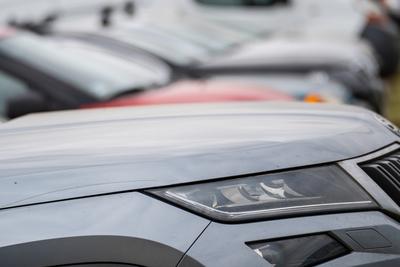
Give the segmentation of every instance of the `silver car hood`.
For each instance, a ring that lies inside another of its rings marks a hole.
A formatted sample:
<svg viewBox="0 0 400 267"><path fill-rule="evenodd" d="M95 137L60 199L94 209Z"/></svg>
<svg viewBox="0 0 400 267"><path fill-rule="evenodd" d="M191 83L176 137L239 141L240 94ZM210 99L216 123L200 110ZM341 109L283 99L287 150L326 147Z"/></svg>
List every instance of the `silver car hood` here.
<svg viewBox="0 0 400 267"><path fill-rule="evenodd" d="M375 117L374 113L351 107L339 106L294 104L244 103L240 104L184 105L59 112L28 116L2 124L0 128L0 186L0 208L94 195L213 179L338 161L366 154L398 141L397 136L383 126Z"/></svg>

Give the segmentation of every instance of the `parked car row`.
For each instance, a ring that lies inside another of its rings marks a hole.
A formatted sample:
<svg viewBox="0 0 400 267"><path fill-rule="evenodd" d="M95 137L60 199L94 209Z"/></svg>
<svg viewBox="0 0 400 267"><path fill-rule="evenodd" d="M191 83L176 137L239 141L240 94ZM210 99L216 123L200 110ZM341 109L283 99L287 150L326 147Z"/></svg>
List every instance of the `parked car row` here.
<svg viewBox="0 0 400 267"><path fill-rule="evenodd" d="M26 89L23 94L14 90L15 94L3 99L3 115L12 118L29 112L78 108L88 104L103 103L126 95L140 97L145 91L152 90L165 94L163 88L172 86L181 80L197 84L221 82L234 84L239 82L243 85L267 91L274 90L286 95L285 99L352 104L368 108L379 113L384 113L386 89L383 77L395 71L399 57L397 47L397 34L387 30L395 28L378 4L369 0L369 5L353 6L347 0L325 6L311 0L299 2L293 1L269 1L256 3L257 9L242 7L234 1L212 1L207 3L176 0L169 2L174 9L167 14L161 14L166 3L155 1L147 6L137 17L122 17L110 11L109 17L110 25L104 25L90 15L82 15L70 17L59 15L44 24L40 21L28 23L11 23L15 30L4 29L1 37L0 50L2 57L1 71ZM327 26L322 31L303 25L337 25L324 13L326 8L334 8L338 6L366 17L376 11L375 21L365 19L357 34L351 33L342 34L338 28L331 29ZM318 10L319 15L302 21L302 25L292 28L293 22L286 24L268 23L254 14L264 13L292 20L303 18L310 5ZM255 33L243 27L233 27L230 12L239 13L241 18L260 22ZM384 44L384 51L394 63L391 68L373 39ZM215 22L203 8L222 13ZM222 10L218 5L235 5L232 9ZM369 34L376 25L376 33L385 37ZM237 99L234 95L238 92L232 92L232 96L224 100ZM104 15L101 11L98 16L101 22ZM378 17L387 19L378 23ZM209 96L209 101L218 101Z"/></svg>
<svg viewBox="0 0 400 267"><path fill-rule="evenodd" d="M13 267L244 267L296 267L327 266L400 267L400 129L384 118L389 78L396 73L400 56L397 8L393 0L140 0L134 1L112 0L41 0L37 2L0 0L0 18L5 22L0 31L0 202L0 266Z"/></svg>

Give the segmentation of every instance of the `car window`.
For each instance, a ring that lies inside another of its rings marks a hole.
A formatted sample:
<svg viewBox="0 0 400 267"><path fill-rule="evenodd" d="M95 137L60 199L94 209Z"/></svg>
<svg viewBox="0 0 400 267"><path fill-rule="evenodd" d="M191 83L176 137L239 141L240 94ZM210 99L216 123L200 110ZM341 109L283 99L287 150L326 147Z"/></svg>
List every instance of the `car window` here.
<svg viewBox="0 0 400 267"><path fill-rule="evenodd" d="M0 71L0 116L5 117L6 117L6 114L7 104L10 99L23 94L29 91L30 90L28 86L23 82L12 76L4 72Z"/></svg>
<svg viewBox="0 0 400 267"><path fill-rule="evenodd" d="M58 40L40 37L30 34L20 34L9 38L3 39L0 43L0 51L14 58L56 78L72 85L84 91L88 94L100 100L106 99L127 90L152 86L160 84L160 74L127 59L111 55L95 49L88 49L85 47L77 47L66 44Z"/></svg>

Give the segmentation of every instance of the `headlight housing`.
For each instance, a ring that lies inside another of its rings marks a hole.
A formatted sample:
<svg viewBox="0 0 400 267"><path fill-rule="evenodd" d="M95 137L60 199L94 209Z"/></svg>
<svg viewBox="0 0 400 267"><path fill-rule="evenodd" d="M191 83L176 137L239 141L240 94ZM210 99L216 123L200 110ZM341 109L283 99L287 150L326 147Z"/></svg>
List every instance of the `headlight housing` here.
<svg viewBox="0 0 400 267"><path fill-rule="evenodd" d="M247 220L262 219L280 216L298 215L315 212L340 211L355 209L369 209L378 207L371 198L352 178L336 165L309 168L276 173L202 183L166 188L148 190L147 192L163 199L212 219L221 221L234 222Z"/></svg>

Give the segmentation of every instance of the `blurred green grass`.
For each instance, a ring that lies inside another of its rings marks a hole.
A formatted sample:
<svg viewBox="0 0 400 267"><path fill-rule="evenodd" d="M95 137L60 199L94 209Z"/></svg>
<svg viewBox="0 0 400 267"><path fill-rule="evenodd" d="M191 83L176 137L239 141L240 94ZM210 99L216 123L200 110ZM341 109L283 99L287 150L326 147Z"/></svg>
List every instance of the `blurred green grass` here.
<svg viewBox="0 0 400 267"><path fill-rule="evenodd" d="M390 90L388 94L388 104L387 117L398 126L400 126L400 72L390 80Z"/></svg>

